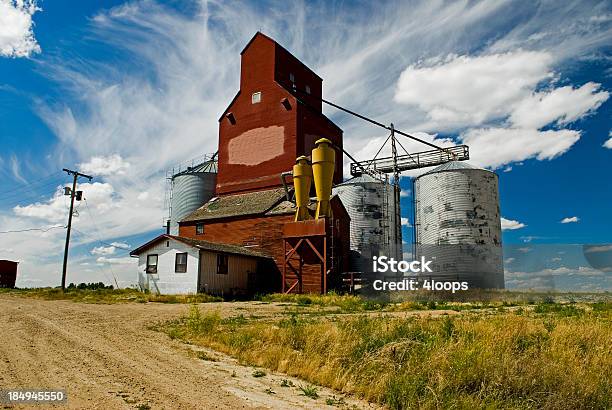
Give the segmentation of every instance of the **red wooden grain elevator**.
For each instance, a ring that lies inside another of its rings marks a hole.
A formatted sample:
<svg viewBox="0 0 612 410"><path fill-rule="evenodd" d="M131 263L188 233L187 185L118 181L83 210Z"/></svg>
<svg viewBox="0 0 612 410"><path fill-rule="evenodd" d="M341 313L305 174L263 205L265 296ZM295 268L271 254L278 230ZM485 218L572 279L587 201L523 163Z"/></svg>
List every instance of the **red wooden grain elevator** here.
<svg viewBox="0 0 612 410"><path fill-rule="evenodd" d="M322 79L276 42L261 33L257 33L241 52L241 68L240 89L219 120L219 148L217 190L218 195L271 188L282 185L278 174L291 170L296 158L302 155L309 156L316 140L325 137L341 148L342 144L342 130L321 112ZM337 153L337 162L334 183L342 182L342 150ZM294 87L301 92L294 92Z"/></svg>
<svg viewBox="0 0 612 410"><path fill-rule="evenodd" d="M327 138L337 147L334 180L335 184L342 182L342 130L321 112L322 79L274 40L258 32L241 52L241 68L240 89L219 120L218 174L215 197L179 223L179 235L214 242L240 245L261 251L273 257L275 263L261 268L271 291L279 291L284 287L281 281L281 272L285 266L285 252L282 232L286 223L292 222L295 211L294 204L287 200L280 174L291 170L298 156L310 156L317 140ZM340 275L348 267L349 247L349 215L337 196L330 201L334 216L327 221L334 236L327 240L328 270L324 279L318 266L304 266L300 285L292 288L292 292L324 292L323 282L331 290L341 282ZM289 283L297 280L298 272L288 271L285 278Z"/></svg>

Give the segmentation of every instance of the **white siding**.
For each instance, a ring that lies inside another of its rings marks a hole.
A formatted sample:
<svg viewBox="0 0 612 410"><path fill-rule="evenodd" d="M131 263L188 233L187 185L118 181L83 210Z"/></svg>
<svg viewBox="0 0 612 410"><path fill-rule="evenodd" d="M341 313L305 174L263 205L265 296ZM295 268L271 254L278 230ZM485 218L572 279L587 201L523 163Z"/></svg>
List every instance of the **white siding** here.
<svg viewBox="0 0 612 410"><path fill-rule="evenodd" d="M247 293L249 281L249 274L255 275L257 270L257 259L250 257L228 254L228 274L217 274L217 252L202 251L201 255L200 268L201 273L200 290L207 293L221 295Z"/></svg>
<svg viewBox="0 0 612 410"><path fill-rule="evenodd" d="M153 293L168 294L181 294L196 293L198 284L199 256L199 250L176 240L167 239L169 240L162 240L144 251L139 255L138 272L138 278L141 289L147 289ZM187 272L183 273L175 273L175 263L176 253L188 253L187 266ZM158 259L157 274L146 274L147 255L158 254Z"/></svg>

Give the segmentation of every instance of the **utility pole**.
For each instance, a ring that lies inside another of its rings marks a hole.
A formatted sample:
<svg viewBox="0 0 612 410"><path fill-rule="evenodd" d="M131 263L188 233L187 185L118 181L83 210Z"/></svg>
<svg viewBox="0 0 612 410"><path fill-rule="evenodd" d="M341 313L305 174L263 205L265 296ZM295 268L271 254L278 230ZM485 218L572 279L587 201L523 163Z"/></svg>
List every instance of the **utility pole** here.
<svg viewBox="0 0 612 410"><path fill-rule="evenodd" d="M62 279L61 284L62 292L64 292L65 288L69 247L74 204L76 193L76 187L78 178L81 177L88 178L90 182L94 177L87 175L75 171L64 168L63 171L69 175L73 175L73 180L72 189L70 193L71 199L69 215L68 220L63 263Z"/></svg>

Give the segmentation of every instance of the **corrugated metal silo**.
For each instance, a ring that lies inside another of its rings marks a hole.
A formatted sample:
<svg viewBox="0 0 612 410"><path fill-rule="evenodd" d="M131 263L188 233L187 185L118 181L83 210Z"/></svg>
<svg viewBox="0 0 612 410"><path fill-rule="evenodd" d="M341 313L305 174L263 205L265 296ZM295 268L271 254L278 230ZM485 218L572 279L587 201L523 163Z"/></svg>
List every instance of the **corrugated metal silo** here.
<svg viewBox="0 0 612 410"><path fill-rule="evenodd" d="M171 234L178 234L178 222L211 199L215 194L215 190L217 175L217 162L214 160L209 160L192 167L189 167L185 170L177 173L171 177L171 197L170 228Z"/></svg>
<svg viewBox="0 0 612 410"><path fill-rule="evenodd" d="M350 247L351 251L350 270L356 272L362 272L371 270L372 256L386 256L401 259L402 249L401 239L396 237L394 226L402 222L396 219L400 212L395 212L393 196L393 186L369 175L364 174L337 185L333 190L339 197L351 218L350 225Z"/></svg>
<svg viewBox="0 0 612 410"><path fill-rule="evenodd" d="M423 256L432 262L433 274L426 274L433 279L451 281L468 281L470 288L504 288L504 282L498 185L498 177L495 173L485 169L475 167L464 162L448 162L414 179L415 210L415 249L417 258Z"/></svg>

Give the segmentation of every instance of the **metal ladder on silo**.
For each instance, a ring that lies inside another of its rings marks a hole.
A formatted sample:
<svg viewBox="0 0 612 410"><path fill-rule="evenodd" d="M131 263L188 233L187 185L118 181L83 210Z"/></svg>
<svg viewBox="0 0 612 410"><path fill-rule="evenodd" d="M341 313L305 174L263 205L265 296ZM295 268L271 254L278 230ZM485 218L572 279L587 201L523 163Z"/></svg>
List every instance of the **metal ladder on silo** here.
<svg viewBox="0 0 612 410"><path fill-rule="evenodd" d="M386 174L383 182L384 186L382 203L383 213L381 220L381 227L383 230L383 241L387 246L387 253L391 253L391 243L390 226L389 209L388 190L389 188L388 177ZM393 255L385 255L388 256L395 256Z"/></svg>

